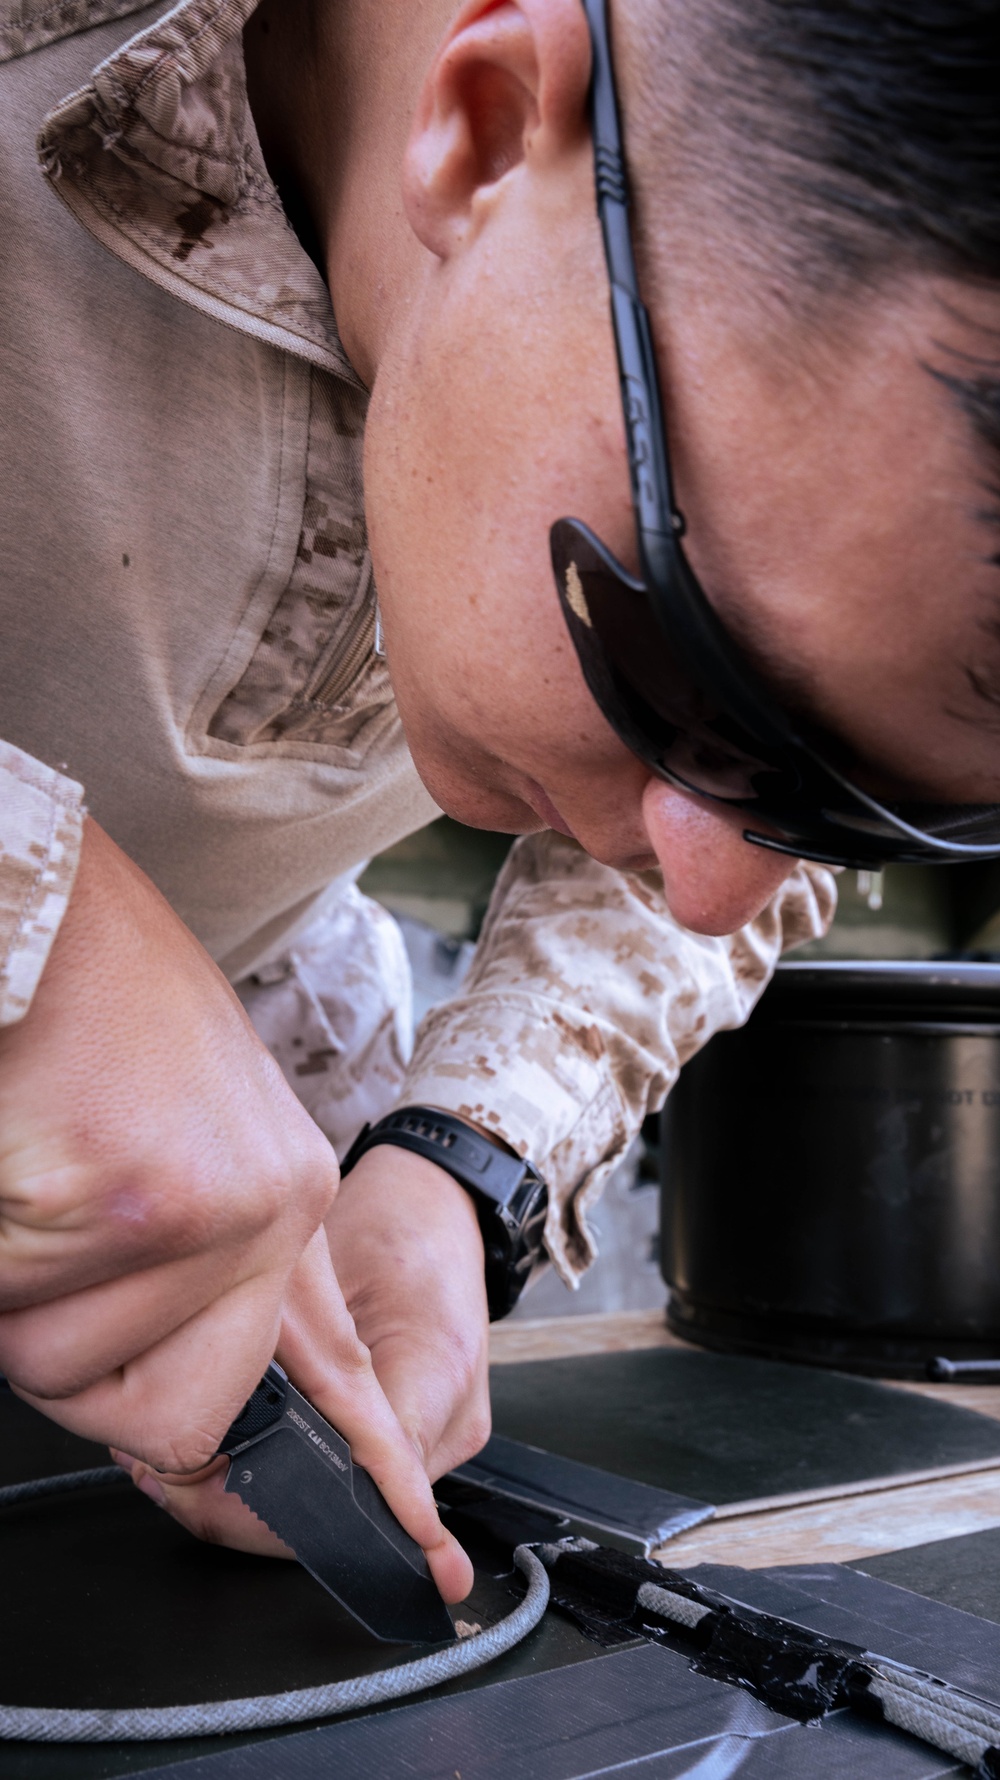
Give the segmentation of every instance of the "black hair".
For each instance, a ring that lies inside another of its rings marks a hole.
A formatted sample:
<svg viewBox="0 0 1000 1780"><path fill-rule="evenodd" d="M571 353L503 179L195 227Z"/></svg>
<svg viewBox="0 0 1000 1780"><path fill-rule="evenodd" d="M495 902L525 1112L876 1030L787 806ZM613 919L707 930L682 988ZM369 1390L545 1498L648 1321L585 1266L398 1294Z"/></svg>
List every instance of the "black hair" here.
<svg viewBox="0 0 1000 1780"><path fill-rule="evenodd" d="M731 126L768 148L768 165L795 220L822 249L830 270L839 266L850 275L895 257L966 278L1000 280L1000 7L995 0L723 0L719 26L732 66L727 107Z"/></svg>
<svg viewBox="0 0 1000 1780"><path fill-rule="evenodd" d="M792 302L846 296L911 269L1000 287L1000 0L632 0L638 29L626 45L639 160L653 177L639 180L650 190L671 165L699 203L729 219L725 234L736 251L780 265ZM984 357L945 379L992 450L1000 448L1000 328L993 351L987 339ZM656 262L653 201L640 232Z"/></svg>
<svg viewBox="0 0 1000 1780"><path fill-rule="evenodd" d="M640 156L650 166L648 138L660 138L654 152L660 167L682 160L736 210L743 225L791 237L814 255L798 267L854 276L895 256L966 277L1000 280L1000 0L640 0L632 2L637 28L625 48L639 121Z"/></svg>

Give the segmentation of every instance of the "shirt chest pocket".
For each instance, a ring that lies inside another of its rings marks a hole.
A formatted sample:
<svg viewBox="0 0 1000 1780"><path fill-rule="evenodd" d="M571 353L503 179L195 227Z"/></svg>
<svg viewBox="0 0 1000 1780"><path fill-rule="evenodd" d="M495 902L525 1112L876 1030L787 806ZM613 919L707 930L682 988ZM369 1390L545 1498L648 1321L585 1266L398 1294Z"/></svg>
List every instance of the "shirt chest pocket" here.
<svg viewBox="0 0 1000 1780"><path fill-rule="evenodd" d="M348 765L360 760L386 719L393 700L385 664L376 648L377 606L364 518L361 467L365 396L345 383L325 373L312 372L302 523L292 571L241 674L217 705L207 724L208 737L241 749L332 755Z"/></svg>

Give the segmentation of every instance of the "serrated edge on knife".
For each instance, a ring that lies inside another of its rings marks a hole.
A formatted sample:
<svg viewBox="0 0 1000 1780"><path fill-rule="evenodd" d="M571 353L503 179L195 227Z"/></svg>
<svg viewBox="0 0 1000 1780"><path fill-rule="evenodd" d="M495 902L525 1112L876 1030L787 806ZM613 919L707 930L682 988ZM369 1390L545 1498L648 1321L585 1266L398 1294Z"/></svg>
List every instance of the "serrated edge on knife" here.
<svg viewBox="0 0 1000 1780"><path fill-rule="evenodd" d="M250 1503L237 1485L230 1482L236 1460L231 1457L229 1470L224 1485L225 1492L236 1497L253 1517L282 1545L283 1551L294 1561L299 1562L298 1554L281 1533L276 1530Z"/></svg>

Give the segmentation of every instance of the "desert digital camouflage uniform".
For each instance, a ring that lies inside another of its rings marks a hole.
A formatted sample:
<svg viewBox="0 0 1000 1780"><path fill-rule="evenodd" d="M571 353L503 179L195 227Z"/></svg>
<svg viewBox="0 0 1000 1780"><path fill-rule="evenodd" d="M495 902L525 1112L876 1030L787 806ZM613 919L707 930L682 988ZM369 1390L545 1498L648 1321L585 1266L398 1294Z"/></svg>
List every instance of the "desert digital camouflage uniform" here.
<svg viewBox="0 0 1000 1780"><path fill-rule="evenodd" d="M833 914L834 883L820 867L799 867L761 916L728 940L693 937L671 920L657 875L615 873L553 833L519 841L502 874L472 969L458 998L430 1013L407 1063L406 978L399 937L352 885L361 863L437 814L409 759L376 636L376 607L362 501L361 450L367 395L340 345L326 284L290 228L263 162L246 96L240 32L254 0L185 0L169 9L121 0L0 0L0 294L0 485L3 491L0 795L0 1023L25 1014L72 887L85 806L153 880L231 979L306 1104L341 1148L351 1125L401 1099L430 1101L486 1124L540 1167L552 1186L547 1248L570 1283L594 1255L585 1213L647 1112L661 1102L682 1064L715 1030L743 1022L784 948L820 934Z"/></svg>

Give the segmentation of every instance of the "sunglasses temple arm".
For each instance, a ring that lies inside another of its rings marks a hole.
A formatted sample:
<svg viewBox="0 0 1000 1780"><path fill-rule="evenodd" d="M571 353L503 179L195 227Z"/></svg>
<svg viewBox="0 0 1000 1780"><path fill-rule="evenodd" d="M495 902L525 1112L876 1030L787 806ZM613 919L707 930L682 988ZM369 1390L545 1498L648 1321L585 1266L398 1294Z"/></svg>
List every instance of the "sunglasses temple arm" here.
<svg viewBox="0 0 1000 1780"><path fill-rule="evenodd" d="M770 835L765 835L753 830L748 829L743 831L743 839L753 845L788 856L796 860L802 859L835 869L878 871L884 868L884 860L871 858L859 859L825 854Z"/></svg>
<svg viewBox="0 0 1000 1780"><path fill-rule="evenodd" d="M605 0L583 0L594 50L590 105L595 161L596 202L604 240L611 289L612 307L640 553L646 569L657 584L667 572L667 558L671 542L684 533L683 517L676 510L666 448L665 424L649 316L640 298L629 212L630 200L612 63Z"/></svg>

